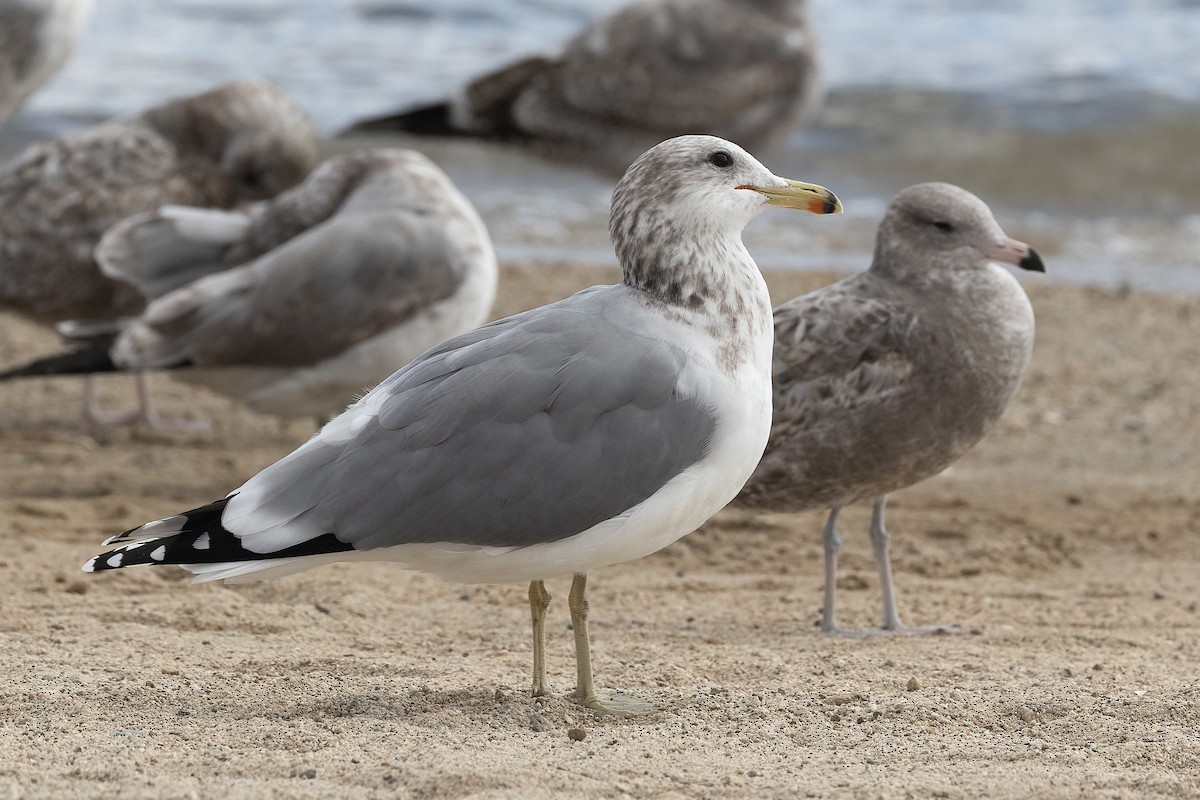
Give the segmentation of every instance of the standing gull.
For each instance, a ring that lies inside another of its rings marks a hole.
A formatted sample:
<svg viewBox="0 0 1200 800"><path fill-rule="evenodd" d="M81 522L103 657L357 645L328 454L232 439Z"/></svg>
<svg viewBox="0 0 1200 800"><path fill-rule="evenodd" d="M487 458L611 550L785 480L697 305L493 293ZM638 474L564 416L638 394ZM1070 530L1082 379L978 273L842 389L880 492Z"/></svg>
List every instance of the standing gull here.
<svg viewBox="0 0 1200 800"><path fill-rule="evenodd" d="M836 522L843 505L868 499L874 500L870 535L881 581L884 631L920 631L904 627L897 613L884 515L887 494L938 474L976 444L995 423L1016 391L1029 362L1034 338L1034 316L1026 294L1011 274L993 261L1043 273L1044 265L1034 249L1005 235L984 202L958 186L928 182L905 189L890 204L878 231L871 269L784 304L775 310L774 407L771 437L763 459L738 499L741 505L788 511L833 508L824 529L825 587L822 630L837 634L835 607L837 559L841 541Z"/></svg>
<svg viewBox="0 0 1200 800"><path fill-rule="evenodd" d="M85 572L145 564L178 563L200 580L261 580L336 561L385 560L461 582L528 581L534 636L534 693L545 694L544 618L550 600L543 578L574 574L569 601L576 646L578 702L601 711L632 713L649 709L634 699L599 700L593 687L587 629L586 571L653 553L693 530L733 498L760 458L770 425L771 306L763 278L739 237L744 224L770 204L831 214L841 206L828 189L776 177L737 145L710 136L685 136L656 145L629 168L614 192L609 227L624 276L623 284L590 288L559 302L491 323L445 342L394 374L296 450L215 503L133 529L105 543L122 545L87 561Z"/></svg>
<svg viewBox="0 0 1200 800"><path fill-rule="evenodd" d="M15 114L32 94L49 82L68 60L94 5L94 0L0 0L0 122Z"/></svg>
<svg viewBox="0 0 1200 800"><path fill-rule="evenodd" d="M335 157L314 171L305 182L248 214L171 206L121 222L104 236L95 253L104 274L129 282L153 300L143 313L125 324L114 342L45 359L1 374L0 380L49 374L160 369L242 400L255 410L283 416L329 416L431 346L485 322L495 295L497 266L486 228L474 209L440 169L418 152L378 148Z"/></svg>
<svg viewBox="0 0 1200 800"><path fill-rule="evenodd" d="M85 328L117 327L119 319L141 312L146 300L134 287L100 272L92 252L106 230L125 218L173 203L226 209L239 201L269 198L301 181L317 161L317 136L308 115L278 87L260 80L229 83L203 94L170 101L133 116L33 146L0 168L0 311L11 311L44 325L85 320ZM84 416L107 422L93 404L90 390Z"/></svg>
<svg viewBox="0 0 1200 800"><path fill-rule="evenodd" d="M632 5L597 21L566 43L556 55L527 58L474 80L448 100L356 124L349 132L400 131L426 135L465 136L542 142L608 165L626 165L631 155L666 137L698 130L736 140L751 148L764 147L783 135L819 104L821 94L816 46L809 21L807 0L651 0Z"/></svg>

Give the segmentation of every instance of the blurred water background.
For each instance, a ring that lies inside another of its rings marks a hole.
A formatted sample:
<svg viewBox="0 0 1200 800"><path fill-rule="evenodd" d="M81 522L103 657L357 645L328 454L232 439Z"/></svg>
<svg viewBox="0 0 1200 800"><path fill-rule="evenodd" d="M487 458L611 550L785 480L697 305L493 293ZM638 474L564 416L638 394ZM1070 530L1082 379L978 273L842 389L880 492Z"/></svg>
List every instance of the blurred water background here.
<svg viewBox="0 0 1200 800"><path fill-rule="evenodd" d="M763 268L863 268L869 263L874 228L888 198L904 185L933 178L957 182L988 200L1008 234L1030 241L1044 253L1053 280L1200 293L1200 0L813 0L813 19L823 50L828 99L816 124L796 132L777 151L757 154L778 174L818 181L836 189L846 204L846 217L819 219L777 212L754 221L746 241ZM9 156L29 141L240 77L266 77L282 85L311 110L321 130L331 134L354 119L442 96L475 75L524 55L551 50L594 18L624 5L621 0L101 0L71 63L21 114L0 128L0 156ZM493 145L404 139L434 157L479 205L503 258L613 263L606 232L607 205L614 178Z"/></svg>

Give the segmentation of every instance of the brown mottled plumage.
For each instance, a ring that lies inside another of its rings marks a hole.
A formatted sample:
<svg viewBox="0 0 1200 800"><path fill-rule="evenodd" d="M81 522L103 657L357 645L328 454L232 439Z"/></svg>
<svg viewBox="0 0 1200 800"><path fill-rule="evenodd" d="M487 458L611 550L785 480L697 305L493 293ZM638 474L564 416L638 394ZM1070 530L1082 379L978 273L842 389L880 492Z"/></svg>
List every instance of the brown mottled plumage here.
<svg viewBox="0 0 1200 800"><path fill-rule="evenodd" d="M1022 288L1009 272L989 262L995 260L1042 272L1041 258L1025 244L1006 238L983 201L950 184L930 183L907 188L890 205L878 232L874 262L869 270L779 306L774 313L775 330L773 423L769 443L762 461L738 498L740 505L787 511L833 508L826 530L826 604L823 628L835 632L833 601L838 544L836 517L842 505L872 499L877 505L871 533L884 587L885 629L902 629L895 609L883 516L885 495L939 473L975 445L998 419L1017 389L1030 360L1034 330L1033 311Z"/></svg>
<svg viewBox="0 0 1200 800"><path fill-rule="evenodd" d="M624 166L638 151L668 137L695 132L721 136L752 148L764 147L789 130L820 103L819 65L806 0L652 0L631 5L599 20L566 43L557 55L528 58L477 79L445 102L357 124L350 131L401 130L417 134L454 135L538 141L611 167Z"/></svg>
<svg viewBox="0 0 1200 800"><path fill-rule="evenodd" d="M0 169L0 307L47 325L67 320L107 320L138 312L145 302L138 292L99 273L91 252L105 230L126 217L172 203L223 208L242 200L267 198L299 182L317 161L317 136L307 115L282 90L266 82L234 82L193 97L174 100L133 116L44 143L34 144Z"/></svg>

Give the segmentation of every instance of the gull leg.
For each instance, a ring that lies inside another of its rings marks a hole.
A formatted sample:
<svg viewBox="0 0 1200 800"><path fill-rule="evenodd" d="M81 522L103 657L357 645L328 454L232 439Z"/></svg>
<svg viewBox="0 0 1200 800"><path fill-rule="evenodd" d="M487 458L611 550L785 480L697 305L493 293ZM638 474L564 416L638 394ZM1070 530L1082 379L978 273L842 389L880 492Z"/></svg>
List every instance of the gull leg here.
<svg viewBox="0 0 1200 800"><path fill-rule="evenodd" d="M135 418L139 422L154 430L189 432L205 432L211 430L211 425L203 420L171 419L165 419L159 416L155 408L150 390L148 373L139 370L135 375L140 408Z"/></svg>
<svg viewBox="0 0 1200 800"><path fill-rule="evenodd" d="M590 657L590 646L587 622L589 604L586 598L586 573L577 573L574 577L568 600L573 627L576 651L577 675L576 699L580 704L597 712L618 715L633 715L650 713L655 710L652 705L638 698L622 694L610 695L601 700L595 692Z"/></svg>
<svg viewBox="0 0 1200 800"><path fill-rule="evenodd" d="M883 630L900 631L903 627L898 615L895 597L894 584L890 563L890 534L886 529L884 519L887 496L883 494L874 502L869 532L880 578L883 612Z"/></svg>
<svg viewBox="0 0 1200 800"><path fill-rule="evenodd" d="M84 376L84 402L82 417L85 424L101 427L112 427L136 423L144 425L154 430L175 431L207 431L211 426L205 421L182 420L167 420L159 417L155 409L150 391L148 374L139 371L134 374L139 404L136 410L120 413L107 413L100 406L95 376L91 375Z"/></svg>
<svg viewBox="0 0 1200 800"><path fill-rule="evenodd" d="M84 399L82 411L82 420L87 425L99 427L110 427L128 424L136 420L140 412L108 413L101 408L97 389L97 383L94 375L88 374L83 377Z"/></svg>
<svg viewBox="0 0 1200 800"><path fill-rule="evenodd" d="M837 519L842 507L836 505L831 510L823 531L825 581L821 628L825 633L836 634L841 632L836 623L836 581L838 556L842 540L837 527Z"/></svg>
<svg viewBox="0 0 1200 800"><path fill-rule="evenodd" d="M880 577L883 611L883 632L898 633L952 633L958 630L953 626L930 626L913 628L904 626L899 618L895 596L894 584L890 562L890 534L886 528L884 519L887 496L883 495L876 499L873 508L869 532Z"/></svg>
<svg viewBox="0 0 1200 800"><path fill-rule="evenodd" d="M529 586L529 597L532 619L533 643L533 674L532 697L540 697L547 695L547 682L545 652L545 619L552 597L546 589L542 580L533 580Z"/></svg>

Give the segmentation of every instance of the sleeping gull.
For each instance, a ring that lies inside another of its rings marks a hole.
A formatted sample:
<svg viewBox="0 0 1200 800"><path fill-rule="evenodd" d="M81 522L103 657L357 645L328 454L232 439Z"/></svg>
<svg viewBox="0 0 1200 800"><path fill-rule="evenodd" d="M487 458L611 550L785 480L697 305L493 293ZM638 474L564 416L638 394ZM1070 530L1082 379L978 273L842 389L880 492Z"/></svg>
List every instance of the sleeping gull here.
<svg viewBox="0 0 1200 800"><path fill-rule="evenodd" d="M623 284L588 289L559 302L491 323L445 342L395 373L291 454L259 473L222 500L121 534L105 543L121 545L86 562L85 572L145 564L178 563L200 580L262 580L341 560L385 560L461 582L529 581L534 640L534 695L547 693L543 623L550 599L543 578L574 574L569 603L575 635L578 702L603 712L634 713L649 707L633 699L599 700L593 687L587 629L586 571L650 554L698 527L735 495L760 458L770 425L770 303L763 278L739 237L745 224L769 204L831 214L841 206L826 188L776 177L737 145L710 136L684 136L653 147L630 167L614 192L609 227L624 276Z"/></svg>
<svg viewBox="0 0 1200 800"><path fill-rule="evenodd" d="M478 78L444 101L356 124L349 132L403 131L417 134L535 141L612 166L627 164L631 155L668 136L700 131L732 139L752 149L769 145L817 107L821 95L816 47L809 20L807 0L651 0L631 5L593 23L553 55L525 59Z"/></svg>
<svg viewBox="0 0 1200 800"><path fill-rule="evenodd" d="M230 207L239 201L269 198L301 181L317 161L317 136L308 116L282 89L262 81L241 81L154 107L132 117L113 121L45 143L34 144L0 169L0 311L11 311L44 325L85 320L84 329L117 328L119 319L140 312L146 300L135 288L100 272L92 251L106 230L124 218L174 203L206 207ZM84 418L109 423L95 407L89 385Z"/></svg>
<svg viewBox="0 0 1200 800"><path fill-rule="evenodd" d="M1042 273L1044 266L1034 249L1005 235L984 202L958 186L928 182L905 189L890 204L878 231L871 269L784 304L775 310L774 411L770 440L761 463L739 496L739 504L785 511L833 508L824 529L825 587L822 630L836 634L835 605L837 559L841 540L836 521L843 505L868 499L874 501L870 535L881 581L884 632L918 631L903 626L897 613L884 515L887 494L938 474L978 442L999 417L1017 390L1030 359L1034 336L1033 310L1020 284L995 261Z"/></svg>
<svg viewBox="0 0 1200 800"><path fill-rule="evenodd" d="M17 112L30 96L53 78L70 57L94 5L94 0L0 0L0 123Z"/></svg>
<svg viewBox="0 0 1200 800"><path fill-rule="evenodd" d="M497 266L487 230L472 206L437 166L416 151L378 148L337 156L316 169L305 182L250 213L171 207L125 220L105 235L95 252L103 272L128 282L153 300L141 315L126 323L114 342L45 359L1 374L0 379L81 372L169 369L172 375L242 400L255 410L283 416L328 416L344 409L354 398L436 343L484 323L495 295Z"/></svg>

